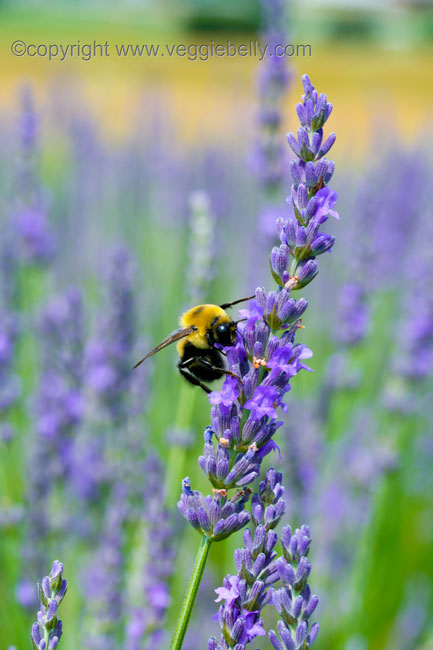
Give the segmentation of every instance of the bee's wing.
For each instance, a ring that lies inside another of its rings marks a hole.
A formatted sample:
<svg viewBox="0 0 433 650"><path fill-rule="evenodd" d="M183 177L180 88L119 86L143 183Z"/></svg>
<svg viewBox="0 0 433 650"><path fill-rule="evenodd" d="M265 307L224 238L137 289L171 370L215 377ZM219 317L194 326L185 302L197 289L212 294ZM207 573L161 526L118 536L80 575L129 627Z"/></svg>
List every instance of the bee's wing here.
<svg viewBox="0 0 433 650"><path fill-rule="evenodd" d="M179 329L173 331L158 345L150 352L133 366L133 369L135 369L149 357L153 355L169 345L181 339L186 337L195 331L197 329L192 325L191 327Z"/></svg>

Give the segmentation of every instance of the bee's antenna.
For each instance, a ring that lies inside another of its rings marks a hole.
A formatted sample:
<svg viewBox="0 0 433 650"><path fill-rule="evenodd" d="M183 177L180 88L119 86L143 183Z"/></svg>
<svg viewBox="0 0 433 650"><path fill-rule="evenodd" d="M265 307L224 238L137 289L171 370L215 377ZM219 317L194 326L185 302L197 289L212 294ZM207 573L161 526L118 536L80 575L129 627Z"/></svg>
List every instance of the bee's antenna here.
<svg viewBox="0 0 433 650"><path fill-rule="evenodd" d="M252 296L250 296L236 300L231 302L225 303L219 306L223 309L226 309L236 304L250 300L254 298L255 298L255 294Z"/></svg>

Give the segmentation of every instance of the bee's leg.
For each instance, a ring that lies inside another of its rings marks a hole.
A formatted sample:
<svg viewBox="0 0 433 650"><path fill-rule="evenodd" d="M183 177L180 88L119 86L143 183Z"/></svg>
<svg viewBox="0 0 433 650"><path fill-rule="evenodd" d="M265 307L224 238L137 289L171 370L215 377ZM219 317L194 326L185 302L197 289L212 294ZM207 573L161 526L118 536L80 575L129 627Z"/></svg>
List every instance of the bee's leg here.
<svg viewBox="0 0 433 650"><path fill-rule="evenodd" d="M210 363L207 359L201 358L200 357L199 362L206 367L215 371L218 371L219 373L234 377L235 378L240 382L242 382L242 379L235 373L231 371L224 369L218 367Z"/></svg>
<svg viewBox="0 0 433 650"><path fill-rule="evenodd" d="M236 304L253 299L254 297L255 299L255 294L252 296L251 296L233 301L231 302L225 303L219 306L223 309L226 309Z"/></svg>
<svg viewBox="0 0 433 650"><path fill-rule="evenodd" d="M179 370L182 376L189 382L193 385L201 387L207 394L211 393L212 391L209 387L196 378L196 377L186 370L180 367L179 366Z"/></svg>
<svg viewBox="0 0 433 650"><path fill-rule="evenodd" d="M184 361L178 362L178 368L181 375L189 382L193 385L201 387L207 394L211 393L212 391L207 385L202 382L191 373L188 369L188 367L195 358L191 358Z"/></svg>

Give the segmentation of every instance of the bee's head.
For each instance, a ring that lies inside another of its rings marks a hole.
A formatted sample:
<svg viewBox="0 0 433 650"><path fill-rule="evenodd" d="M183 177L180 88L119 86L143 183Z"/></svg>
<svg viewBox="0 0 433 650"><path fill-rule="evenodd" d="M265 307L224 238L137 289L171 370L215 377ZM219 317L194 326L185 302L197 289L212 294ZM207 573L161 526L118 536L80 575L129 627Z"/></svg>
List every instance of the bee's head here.
<svg viewBox="0 0 433 650"><path fill-rule="evenodd" d="M234 344L236 337L236 324L231 321L217 324L213 330L215 342L223 346L230 346Z"/></svg>

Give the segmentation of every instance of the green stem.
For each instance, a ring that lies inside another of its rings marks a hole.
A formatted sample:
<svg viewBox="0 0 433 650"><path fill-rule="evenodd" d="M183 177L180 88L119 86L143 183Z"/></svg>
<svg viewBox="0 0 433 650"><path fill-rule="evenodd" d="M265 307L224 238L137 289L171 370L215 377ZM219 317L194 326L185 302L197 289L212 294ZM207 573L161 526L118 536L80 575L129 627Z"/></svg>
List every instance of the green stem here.
<svg viewBox="0 0 433 650"><path fill-rule="evenodd" d="M203 534L200 547L198 551L193 569L182 606L177 622L171 645L169 650L181 650L183 642L194 604L202 578L212 540Z"/></svg>
<svg viewBox="0 0 433 650"><path fill-rule="evenodd" d="M183 470L188 450L185 445L179 445L171 444L166 466L165 483L164 489L166 505L171 506L173 498L173 493L177 495L180 489L180 483L183 476ZM196 395L198 391L190 389L192 388L182 381L179 394L174 426L175 429L183 429L187 430L191 429L191 425L194 413Z"/></svg>

